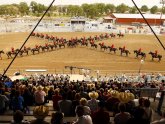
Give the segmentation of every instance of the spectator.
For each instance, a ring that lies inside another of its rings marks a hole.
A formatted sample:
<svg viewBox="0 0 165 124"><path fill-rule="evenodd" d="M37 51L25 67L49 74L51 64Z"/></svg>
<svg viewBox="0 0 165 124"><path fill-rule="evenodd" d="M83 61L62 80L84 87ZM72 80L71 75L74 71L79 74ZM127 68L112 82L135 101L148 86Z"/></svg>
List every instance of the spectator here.
<svg viewBox="0 0 165 124"><path fill-rule="evenodd" d="M144 102L144 111L145 109L144 119L146 119L150 122L152 122L153 118L153 111L150 107L150 100L149 99L145 99Z"/></svg>
<svg viewBox="0 0 165 124"><path fill-rule="evenodd" d="M1 94L0 95L0 114L3 114L5 111L7 107L9 100L5 95Z"/></svg>
<svg viewBox="0 0 165 124"><path fill-rule="evenodd" d="M104 110L105 108L105 103L104 102L100 102L98 103L99 109L92 114L92 118L93 124L109 124L110 120L109 113Z"/></svg>
<svg viewBox="0 0 165 124"><path fill-rule="evenodd" d="M90 115L91 113L91 111L88 105L88 102L86 98L81 98L80 101L80 106L81 104L84 108L84 115Z"/></svg>
<svg viewBox="0 0 165 124"><path fill-rule="evenodd" d="M20 110L23 111L24 107L23 108L24 103L24 99L23 98L20 94L19 91L16 91L14 98L12 100L12 106L14 113L16 110Z"/></svg>
<svg viewBox="0 0 165 124"><path fill-rule="evenodd" d="M139 107L135 108L135 109L133 113L133 117L132 118L128 120L128 124L149 124L149 123L145 118L144 120L143 116L145 112L143 108L142 107Z"/></svg>
<svg viewBox="0 0 165 124"><path fill-rule="evenodd" d="M132 117L131 116L127 111L126 113L126 107L124 103L119 103L118 108L120 112L121 113L116 114L114 118L114 120L115 124L127 124L128 120Z"/></svg>
<svg viewBox="0 0 165 124"><path fill-rule="evenodd" d="M88 105L90 108L91 112L97 111L98 107L98 102L100 101L97 100L98 96L99 96L97 92L93 91L89 93L89 98L90 96L91 100L88 100Z"/></svg>
<svg viewBox="0 0 165 124"><path fill-rule="evenodd" d="M24 115L22 111L18 110L14 113L13 118L13 119L11 123L12 124L29 124L31 123L22 119L24 119Z"/></svg>
<svg viewBox="0 0 165 124"><path fill-rule="evenodd" d="M57 113L52 113L51 124L64 124L63 121L64 116L63 115L61 112L55 112Z"/></svg>
<svg viewBox="0 0 165 124"><path fill-rule="evenodd" d="M64 116L66 116L64 117L71 116L72 102L71 100L67 100L67 95L65 92L62 96L62 100L58 101L59 109L63 114L64 112Z"/></svg>
<svg viewBox="0 0 165 124"><path fill-rule="evenodd" d="M46 94L43 90L42 86L38 86L37 90L34 94L35 101L36 105L44 105Z"/></svg>
<svg viewBox="0 0 165 124"><path fill-rule="evenodd" d="M54 94L52 97L53 105L54 110L58 110L57 111L59 110L58 101L62 99L62 97L63 96L59 95L59 89L55 89Z"/></svg>
<svg viewBox="0 0 165 124"><path fill-rule="evenodd" d="M80 99L80 95L81 94L77 93L75 94L75 98L72 102L72 115L75 116L76 115L75 111L76 107L77 106L81 103L79 103Z"/></svg>
<svg viewBox="0 0 165 124"><path fill-rule="evenodd" d="M33 114L36 119L31 121L31 123L29 124L50 124L44 120L46 116L47 116L49 112L49 108L45 106L36 106L33 111Z"/></svg>
<svg viewBox="0 0 165 124"><path fill-rule="evenodd" d="M50 89L48 91L48 100L52 100L52 96L54 95L54 87L50 87Z"/></svg>
<svg viewBox="0 0 165 124"><path fill-rule="evenodd" d="M84 115L84 107L80 105L81 106L77 106L76 110L75 110L78 117L76 121L71 124L93 124L92 121L91 117L89 116L91 115Z"/></svg>

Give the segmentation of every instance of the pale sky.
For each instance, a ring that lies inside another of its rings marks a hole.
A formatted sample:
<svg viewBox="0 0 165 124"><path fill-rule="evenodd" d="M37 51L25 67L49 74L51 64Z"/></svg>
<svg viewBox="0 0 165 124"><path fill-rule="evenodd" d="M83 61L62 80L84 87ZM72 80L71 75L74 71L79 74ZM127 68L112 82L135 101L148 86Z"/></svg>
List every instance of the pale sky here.
<svg viewBox="0 0 165 124"><path fill-rule="evenodd" d="M87 4L94 3L103 3L107 4L108 3L116 5L118 5L122 3L123 3L129 6L133 6L132 0L56 0L54 4L55 5L67 5L71 4L76 5L80 5L84 3L89 3ZM141 7L143 5L148 5L146 6L151 7L155 5L156 5L160 7L163 5L160 4L160 0L134 0L135 2L138 6L139 7ZM5 4L18 3L23 2L27 2L29 4L32 0L0 0L0 5ZM43 4L48 5L50 4L52 0L34 0L32 1L37 1L35 2Z"/></svg>

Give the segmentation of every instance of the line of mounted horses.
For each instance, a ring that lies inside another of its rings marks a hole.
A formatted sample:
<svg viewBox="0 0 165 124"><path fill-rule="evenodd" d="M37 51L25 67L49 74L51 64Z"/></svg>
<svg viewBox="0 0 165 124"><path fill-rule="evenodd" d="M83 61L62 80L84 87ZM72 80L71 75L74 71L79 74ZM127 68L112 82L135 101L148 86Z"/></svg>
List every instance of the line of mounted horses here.
<svg viewBox="0 0 165 124"><path fill-rule="evenodd" d="M41 33L34 33L31 35L38 38L42 38L44 39L49 36L49 38L54 37L54 39L50 42L44 45L45 46L39 45L38 45L33 48L28 47L28 48L25 47L21 50L17 49L13 51L7 51L6 54L8 58L11 58L17 54L22 57L24 55L29 55L29 52L33 53L31 54L33 55L37 53L49 51L51 51L62 48L69 47L76 47L80 45L80 46L84 46L89 47L94 49L98 49L98 45L99 46L101 51L105 51L114 52L115 55L116 53L116 51L120 51L120 54L121 56L125 54L125 56L127 56L132 53L130 51L126 49L121 47L117 48L111 46L107 46L102 43L97 44L96 41L100 41L106 39L115 37L116 35L112 33L111 34L105 33L107 34L102 34L97 36L97 35L93 37L91 36L87 38L83 37L79 38L72 38L69 40L63 39L65 38L60 38L52 36L47 35L47 34L45 35ZM145 59L146 57L146 53L142 52L139 52L139 50L135 50L133 51L137 58L140 56L141 56L141 59ZM155 59L153 58L158 58L158 61L161 61L162 57L162 55L155 55L155 53L153 52L149 52L152 58L153 61ZM2 54L6 53L2 50L0 52L0 59L2 59L1 53ZM119 37L124 37L124 35L122 34L116 34L119 35L123 35ZM49 40L51 39L46 39Z"/></svg>

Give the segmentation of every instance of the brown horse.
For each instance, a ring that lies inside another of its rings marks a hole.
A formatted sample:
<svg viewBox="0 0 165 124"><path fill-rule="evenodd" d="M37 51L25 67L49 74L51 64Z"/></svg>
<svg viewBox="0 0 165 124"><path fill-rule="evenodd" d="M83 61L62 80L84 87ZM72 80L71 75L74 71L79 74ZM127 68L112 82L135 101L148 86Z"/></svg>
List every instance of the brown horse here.
<svg viewBox="0 0 165 124"><path fill-rule="evenodd" d="M4 54L4 51L2 49L0 52L0 58L2 61L2 57L1 54Z"/></svg>
<svg viewBox="0 0 165 124"><path fill-rule="evenodd" d="M138 53L140 52L138 50L134 50L134 54L135 52L137 59L140 54L141 57L141 59L145 59L146 57L146 53L142 52Z"/></svg>
<svg viewBox="0 0 165 124"><path fill-rule="evenodd" d="M6 52L6 54L9 60L10 57L11 59L13 54L15 56L19 51L19 49L16 49L14 52L10 51Z"/></svg>
<svg viewBox="0 0 165 124"><path fill-rule="evenodd" d="M29 47L27 48L26 48L22 50L19 51L20 56L24 56L23 55L24 52L27 56L29 54L29 50L31 50L31 48Z"/></svg>
<svg viewBox="0 0 165 124"><path fill-rule="evenodd" d="M92 48L98 49L96 48L98 47L97 44L94 43L90 43L91 47Z"/></svg>
<svg viewBox="0 0 165 124"><path fill-rule="evenodd" d="M38 52L39 54L41 47L42 46L40 46L36 48L32 48L31 51L34 56L35 52Z"/></svg>
<svg viewBox="0 0 165 124"><path fill-rule="evenodd" d="M114 51L115 54L118 49L113 47L113 48L109 46L108 47L110 52L113 51Z"/></svg>
<svg viewBox="0 0 165 124"><path fill-rule="evenodd" d="M119 37L120 39L120 37L124 37L124 34L120 33L116 35Z"/></svg>
<svg viewBox="0 0 165 124"><path fill-rule="evenodd" d="M120 52L121 50L121 57L123 53L125 53L127 57L129 53L130 55L131 53L129 51L129 50L124 49L120 47L119 48Z"/></svg>
<svg viewBox="0 0 165 124"><path fill-rule="evenodd" d="M153 62L154 58L158 58L159 63L160 62L162 57L163 56L158 54L157 56L153 51L152 53L150 50L149 54L151 55L152 59Z"/></svg>
<svg viewBox="0 0 165 124"><path fill-rule="evenodd" d="M107 50L107 46L103 45L100 43L99 43L101 51L103 48L104 51Z"/></svg>

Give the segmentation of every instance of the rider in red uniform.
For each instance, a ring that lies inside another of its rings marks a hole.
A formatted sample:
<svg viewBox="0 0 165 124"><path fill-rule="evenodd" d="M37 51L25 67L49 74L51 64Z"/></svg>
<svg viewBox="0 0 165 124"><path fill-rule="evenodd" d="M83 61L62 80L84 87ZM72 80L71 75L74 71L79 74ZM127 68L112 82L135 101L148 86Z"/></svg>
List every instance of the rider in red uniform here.
<svg viewBox="0 0 165 124"><path fill-rule="evenodd" d="M125 51L125 46L123 46L123 51Z"/></svg>
<svg viewBox="0 0 165 124"><path fill-rule="evenodd" d="M11 50L12 53L14 53L14 47L12 47Z"/></svg>
<svg viewBox="0 0 165 124"><path fill-rule="evenodd" d="M46 48L48 45L46 42L45 44Z"/></svg>
<svg viewBox="0 0 165 124"><path fill-rule="evenodd" d="M155 56L159 55L158 54L158 51L156 49L155 51Z"/></svg>
<svg viewBox="0 0 165 124"><path fill-rule="evenodd" d="M36 49L40 46L36 45L35 45Z"/></svg>
<svg viewBox="0 0 165 124"><path fill-rule="evenodd" d="M112 50L114 48L114 44L112 44L111 46Z"/></svg>
<svg viewBox="0 0 165 124"><path fill-rule="evenodd" d="M142 49L140 48L139 47L138 53L140 54Z"/></svg>
<svg viewBox="0 0 165 124"><path fill-rule="evenodd" d="M104 46L104 42L102 42L102 46Z"/></svg>

